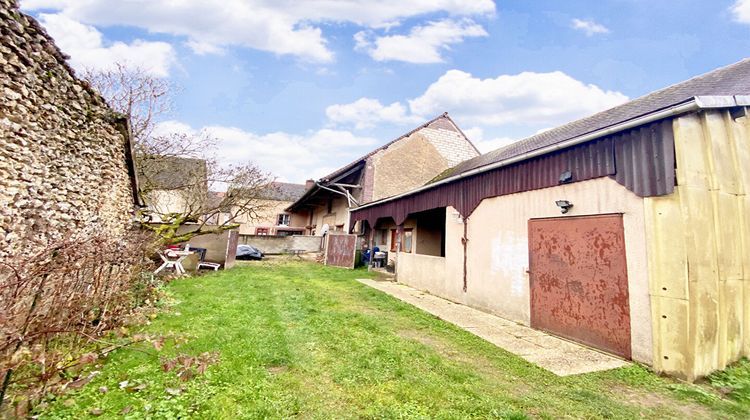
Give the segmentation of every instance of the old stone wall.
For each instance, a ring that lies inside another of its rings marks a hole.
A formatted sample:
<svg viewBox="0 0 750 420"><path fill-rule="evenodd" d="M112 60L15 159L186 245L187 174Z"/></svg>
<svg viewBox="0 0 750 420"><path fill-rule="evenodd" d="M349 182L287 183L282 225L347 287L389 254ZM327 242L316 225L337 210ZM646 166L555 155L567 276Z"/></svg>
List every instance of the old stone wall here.
<svg viewBox="0 0 750 420"><path fill-rule="evenodd" d="M0 261L40 250L50 242L64 237L106 232L123 233L129 225L134 205L130 144L126 119L112 112L103 100L84 83L78 80L65 62L65 58L37 22L20 12L14 0L0 0Z"/></svg>
<svg viewBox="0 0 750 420"><path fill-rule="evenodd" d="M449 167L447 160L439 153L431 142L420 132L417 132L392 145L387 149L379 152L372 157L374 169L373 201L402 193L423 185Z"/></svg>

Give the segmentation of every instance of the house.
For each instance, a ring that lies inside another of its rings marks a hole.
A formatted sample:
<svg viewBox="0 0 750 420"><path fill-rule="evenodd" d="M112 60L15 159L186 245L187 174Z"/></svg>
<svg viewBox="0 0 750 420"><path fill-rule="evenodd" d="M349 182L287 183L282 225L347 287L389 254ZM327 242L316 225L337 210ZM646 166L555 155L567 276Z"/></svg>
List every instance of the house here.
<svg viewBox="0 0 750 420"><path fill-rule="evenodd" d="M297 213L291 213L285 210L293 203L303 196L310 185L279 182L274 182L261 191L257 203L257 214L249 215L243 214L235 220L240 224L240 234L247 235L269 235L278 236L301 235L305 233L308 216L306 212L302 210Z"/></svg>
<svg viewBox="0 0 750 420"><path fill-rule="evenodd" d="M142 211L146 220L155 223L168 222L173 215L199 214L198 209L205 207L206 200L211 198L208 191L207 170L207 162L203 159L172 156L167 156L147 155L149 156L138 156L136 165L141 189L141 193L146 206Z"/></svg>
<svg viewBox="0 0 750 420"><path fill-rule="evenodd" d="M123 235L131 228L134 211L141 203L137 193L137 178L134 167L129 123L126 117L114 112L88 84L76 78L65 57L45 31L34 19L19 12L17 2L10 0L0 0L0 86L0 168L0 262L33 255L55 242L67 238L81 239L100 234Z"/></svg>
<svg viewBox="0 0 750 420"><path fill-rule="evenodd" d="M443 297L649 365L657 371L695 380L750 354L750 144L750 59L744 60L634 100L598 114L544 132L460 164L427 185L352 209L350 223L365 222L368 240L373 244L380 229L387 229L386 246L395 242L397 280Z"/></svg>
<svg viewBox="0 0 750 420"><path fill-rule="evenodd" d="M299 217L307 217L305 235L322 235L325 226L332 231L348 232L350 228L349 223L349 210L366 203L395 195L423 185L444 171L465 160L478 156L479 152L449 116L446 112L431 120L361 157L317 181L310 182L311 186L302 196L287 208L290 213Z"/></svg>

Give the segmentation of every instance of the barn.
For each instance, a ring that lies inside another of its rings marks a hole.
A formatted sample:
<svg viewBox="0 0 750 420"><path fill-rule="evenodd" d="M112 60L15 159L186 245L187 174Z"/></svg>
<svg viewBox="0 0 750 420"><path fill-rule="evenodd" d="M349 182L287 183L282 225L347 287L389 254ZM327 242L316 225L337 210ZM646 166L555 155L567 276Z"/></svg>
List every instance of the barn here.
<svg viewBox="0 0 750 420"><path fill-rule="evenodd" d="M397 280L439 296L653 367L657 371L694 380L750 354L750 119L750 58L647 95L611 109L550 130L457 165L420 188L352 209L350 226L363 222L367 242L395 252Z"/></svg>

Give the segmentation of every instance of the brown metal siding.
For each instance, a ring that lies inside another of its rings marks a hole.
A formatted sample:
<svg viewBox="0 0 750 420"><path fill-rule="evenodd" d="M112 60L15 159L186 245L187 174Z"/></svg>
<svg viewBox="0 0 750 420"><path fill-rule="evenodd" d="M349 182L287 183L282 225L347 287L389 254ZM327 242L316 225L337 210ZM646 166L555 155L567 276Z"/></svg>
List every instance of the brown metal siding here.
<svg viewBox="0 0 750 420"><path fill-rule="evenodd" d="M550 187L558 185L560 176L564 171L571 171L574 182L609 176L639 196L667 195L673 191L675 182L674 165L674 144L671 119L657 122L615 135L606 137L566 149L438 186L406 197L359 210L352 209L352 222L366 219L372 227L379 218L392 217L397 224L402 223L409 214L441 207L453 206L464 216L470 215L483 199L498 196Z"/></svg>
<svg viewBox="0 0 750 420"><path fill-rule="evenodd" d="M629 299L624 232L621 214L529 220L529 254L531 309L531 326L602 349L629 359L631 355L631 345Z"/></svg>
<svg viewBox="0 0 750 420"><path fill-rule="evenodd" d="M667 195L673 192L675 184L675 156L672 123L670 119L637 128L614 137L616 166L617 170L613 179L639 196L643 197Z"/></svg>

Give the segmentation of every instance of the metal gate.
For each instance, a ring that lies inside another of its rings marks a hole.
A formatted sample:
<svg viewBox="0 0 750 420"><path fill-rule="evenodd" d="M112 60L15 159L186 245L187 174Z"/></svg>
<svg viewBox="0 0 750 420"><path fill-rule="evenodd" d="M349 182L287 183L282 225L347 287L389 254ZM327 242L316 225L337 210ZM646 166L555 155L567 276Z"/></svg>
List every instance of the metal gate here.
<svg viewBox="0 0 750 420"><path fill-rule="evenodd" d="M529 220L530 285L531 295L531 327L546 331L631 359L631 341L628 285L624 234L622 214Z"/></svg>
<svg viewBox="0 0 750 420"><path fill-rule="evenodd" d="M354 268L355 262L357 236L348 234L337 234L329 233L326 240L325 259L325 264L335 266L349 268Z"/></svg>

